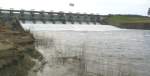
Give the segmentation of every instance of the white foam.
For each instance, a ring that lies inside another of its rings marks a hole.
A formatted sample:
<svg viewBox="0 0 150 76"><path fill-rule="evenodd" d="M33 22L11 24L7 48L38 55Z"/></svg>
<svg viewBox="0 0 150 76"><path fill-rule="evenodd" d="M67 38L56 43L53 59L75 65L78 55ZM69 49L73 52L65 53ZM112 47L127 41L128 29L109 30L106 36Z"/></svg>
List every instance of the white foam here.
<svg viewBox="0 0 150 76"><path fill-rule="evenodd" d="M39 30L43 30L58 31L63 31L67 30L76 31L106 31L119 30L123 30L114 26L108 25L104 25L96 24L98 25L90 24L49 24L51 23L47 24L42 24L40 23L36 24L38 23L34 24L30 23L26 24L21 23L24 28L28 30L33 30L34 31Z"/></svg>

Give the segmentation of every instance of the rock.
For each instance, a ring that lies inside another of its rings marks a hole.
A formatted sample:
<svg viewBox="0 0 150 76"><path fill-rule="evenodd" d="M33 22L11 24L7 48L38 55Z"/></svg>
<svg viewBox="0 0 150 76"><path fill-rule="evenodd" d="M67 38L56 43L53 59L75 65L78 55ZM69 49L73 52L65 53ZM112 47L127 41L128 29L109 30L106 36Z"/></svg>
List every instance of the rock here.
<svg viewBox="0 0 150 76"><path fill-rule="evenodd" d="M7 50L14 49L14 46L11 44L4 43L0 43L0 52L3 51Z"/></svg>

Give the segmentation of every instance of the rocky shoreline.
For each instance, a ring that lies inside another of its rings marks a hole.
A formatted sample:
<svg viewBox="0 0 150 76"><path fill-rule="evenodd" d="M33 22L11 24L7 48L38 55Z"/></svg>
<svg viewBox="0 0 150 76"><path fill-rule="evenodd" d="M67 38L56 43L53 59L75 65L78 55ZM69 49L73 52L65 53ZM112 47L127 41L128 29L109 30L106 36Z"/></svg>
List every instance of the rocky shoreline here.
<svg viewBox="0 0 150 76"><path fill-rule="evenodd" d="M42 61L43 59L43 58L42 54L38 52L35 48L34 43L35 41L33 35L29 32L25 32L23 29L20 24L18 24L17 20L13 20L15 19L8 21L1 21L0 24L0 76L28 76L28 71L32 69L36 62L34 60Z"/></svg>

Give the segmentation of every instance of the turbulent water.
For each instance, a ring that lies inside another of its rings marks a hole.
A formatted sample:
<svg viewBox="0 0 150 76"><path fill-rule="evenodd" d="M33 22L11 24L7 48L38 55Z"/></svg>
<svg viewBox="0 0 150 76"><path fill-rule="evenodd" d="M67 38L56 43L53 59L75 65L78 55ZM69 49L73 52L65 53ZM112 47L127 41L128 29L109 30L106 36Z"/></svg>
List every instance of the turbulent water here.
<svg viewBox="0 0 150 76"><path fill-rule="evenodd" d="M148 30L125 30L117 28L112 26L104 25L75 25L67 24L69 25L55 24L56 25L50 24L21 24L23 25L25 29L30 29L36 39L36 44L35 42L36 47L43 55L45 57L46 63L38 72L31 72L30 71L29 76L150 76L150 44L150 31Z"/></svg>

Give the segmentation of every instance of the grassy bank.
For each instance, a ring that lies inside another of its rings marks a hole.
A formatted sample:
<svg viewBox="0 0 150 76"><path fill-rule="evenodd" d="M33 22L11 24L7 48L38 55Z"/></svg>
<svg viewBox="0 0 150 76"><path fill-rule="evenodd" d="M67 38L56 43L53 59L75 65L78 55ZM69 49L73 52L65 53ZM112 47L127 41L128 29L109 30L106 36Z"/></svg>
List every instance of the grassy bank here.
<svg viewBox="0 0 150 76"><path fill-rule="evenodd" d="M150 30L150 26L149 28L150 24L150 17L135 15L107 15L109 16L105 16L104 20L101 22L104 24L112 25L120 27L131 28L136 28L134 29L139 28L139 29L142 28L140 29L147 28L147 25Z"/></svg>

